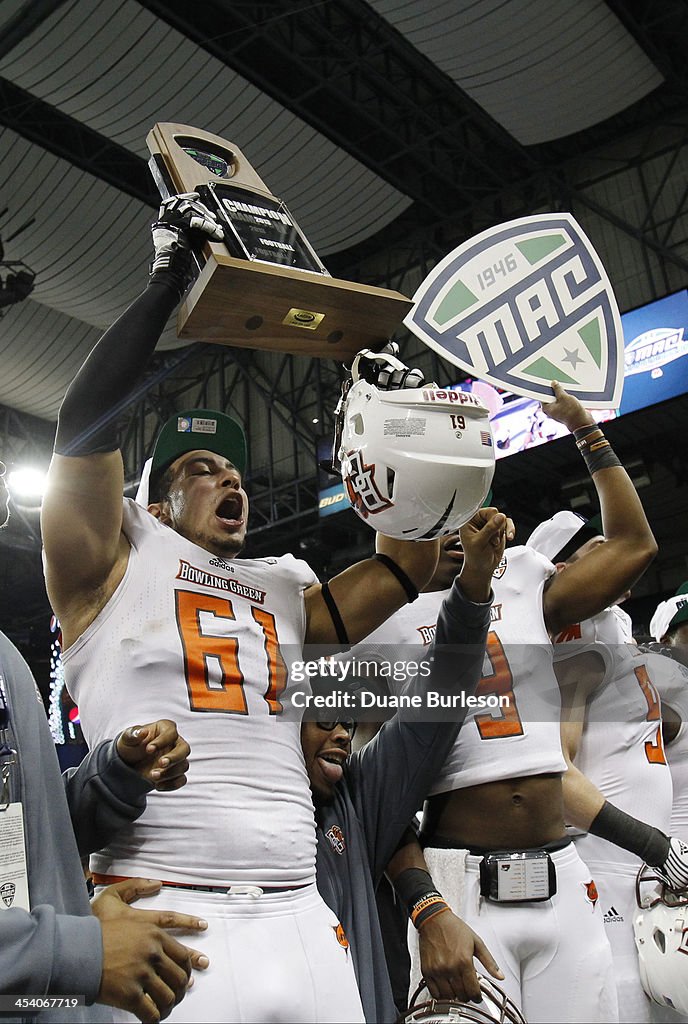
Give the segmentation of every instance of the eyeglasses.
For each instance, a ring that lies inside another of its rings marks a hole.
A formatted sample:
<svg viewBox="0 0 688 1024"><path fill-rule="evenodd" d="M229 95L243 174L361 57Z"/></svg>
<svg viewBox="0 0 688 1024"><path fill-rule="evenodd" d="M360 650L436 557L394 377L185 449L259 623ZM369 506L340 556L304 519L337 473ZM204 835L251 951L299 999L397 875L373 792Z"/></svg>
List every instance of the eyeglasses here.
<svg viewBox="0 0 688 1024"><path fill-rule="evenodd" d="M346 730L350 738L353 738L358 724L353 720L345 720L323 721L317 720L315 723L321 730L330 732L340 726Z"/></svg>

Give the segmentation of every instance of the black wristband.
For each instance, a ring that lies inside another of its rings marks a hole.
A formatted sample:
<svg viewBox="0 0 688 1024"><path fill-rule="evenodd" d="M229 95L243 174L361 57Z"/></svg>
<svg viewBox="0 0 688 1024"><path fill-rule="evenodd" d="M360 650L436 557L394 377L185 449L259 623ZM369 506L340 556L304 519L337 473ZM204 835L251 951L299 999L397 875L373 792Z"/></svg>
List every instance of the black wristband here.
<svg viewBox="0 0 688 1024"><path fill-rule="evenodd" d="M602 435L596 438L583 448L579 449L591 476L600 469L616 467L621 466L621 462L614 452L609 441Z"/></svg>
<svg viewBox="0 0 688 1024"><path fill-rule="evenodd" d="M435 890L433 881L428 871L418 868L408 868L400 873L393 883L396 891L409 910L424 894Z"/></svg>
<svg viewBox="0 0 688 1024"><path fill-rule="evenodd" d="M669 853L670 840L663 832L627 814L606 801L588 829L589 833L596 835L632 853L651 866L658 867L664 863Z"/></svg>
<svg viewBox="0 0 688 1024"><path fill-rule="evenodd" d="M419 592L414 583L404 571L393 559L385 554L379 553L375 553L372 557L383 564L395 577L406 593L408 603L411 603L418 598Z"/></svg>
<svg viewBox="0 0 688 1024"><path fill-rule="evenodd" d="M345 646L350 647L350 643L347 631L342 619L338 608L331 593L328 582L324 582L321 586L321 592L331 617L337 636L339 642Z"/></svg>
<svg viewBox="0 0 688 1024"><path fill-rule="evenodd" d="M574 430L573 433L576 442L581 442L586 437L593 432L601 429L597 423L588 424Z"/></svg>
<svg viewBox="0 0 688 1024"><path fill-rule="evenodd" d="M410 868L401 872L393 884L400 898L406 906L409 917L416 928L420 927L426 920L448 907L441 894L435 888L430 874L425 870L417 868Z"/></svg>

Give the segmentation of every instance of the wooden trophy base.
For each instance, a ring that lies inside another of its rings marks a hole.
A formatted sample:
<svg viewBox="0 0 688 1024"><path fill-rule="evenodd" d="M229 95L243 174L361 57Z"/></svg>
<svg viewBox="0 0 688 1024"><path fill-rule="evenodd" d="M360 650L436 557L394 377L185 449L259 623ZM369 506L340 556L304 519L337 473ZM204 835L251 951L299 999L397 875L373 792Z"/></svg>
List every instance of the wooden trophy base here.
<svg viewBox="0 0 688 1024"><path fill-rule="evenodd" d="M377 349L386 342L412 306L412 301L398 292L359 284L291 268L248 261L213 252L180 308L177 327L179 338L245 348L252 348L347 361L363 348ZM299 306L295 308L296 294Z"/></svg>

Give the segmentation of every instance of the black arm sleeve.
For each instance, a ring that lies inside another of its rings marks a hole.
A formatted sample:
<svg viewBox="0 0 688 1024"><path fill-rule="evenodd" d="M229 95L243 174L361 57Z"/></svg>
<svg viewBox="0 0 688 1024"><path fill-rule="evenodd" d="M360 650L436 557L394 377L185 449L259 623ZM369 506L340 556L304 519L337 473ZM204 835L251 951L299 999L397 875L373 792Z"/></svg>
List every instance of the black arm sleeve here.
<svg viewBox="0 0 688 1024"><path fill-rule="evenodd" d="M178 301L178 289L161 274L157 274L141 294L108 330L92 350L67 391L59 412L55 449L61 455L80 456L101 452L115 451L118 447L115 425L117 414L130 395L146 367L164 328Z"/></svg>
<svg viewBox="0 0 688 1024"><path fill-rule="evenodd" d="M606 800L603 806L588 828L588 832L601 837L619 847L633 853L640 859L652 866L659 867L663 865L669 855L670 847L670 839L659 830L627 814Z"/></svg>

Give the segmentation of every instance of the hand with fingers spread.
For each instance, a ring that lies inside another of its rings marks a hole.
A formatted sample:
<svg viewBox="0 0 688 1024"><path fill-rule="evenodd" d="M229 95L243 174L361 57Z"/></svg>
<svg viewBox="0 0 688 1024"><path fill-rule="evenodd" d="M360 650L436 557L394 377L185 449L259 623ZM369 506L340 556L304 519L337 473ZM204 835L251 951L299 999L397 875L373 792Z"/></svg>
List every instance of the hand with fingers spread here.
<svg viewBox="0 0 688 1024"><path fill-rule="evenodd" d="M541 402L541 407L545 415L563 424L571 432L582 427L595 424L595 420L589 411L585 409L577 398L566 391L561 384L552 380L551 384L554 395L554 401L547 403Z"/></svg>
<svg viewBox="0 0 688 1024"><path fill-rule="evenodd" d="M101 922L103 946L103 968L98 1001L133 1012L145 1024L164 1019L175 1005L179 1003L192 983L191 969L206 969L210 962L205 955L179 942L169 934L169 930L199 932L207 929L207 923L196 917L166 910L138 910L128 905L139 898L153 895L161 890L161 882L134 877L109 886L92 901L92 910Z"/></svg>
<svg viewBox="0 0 688 1024"><path fill-rule="evenodd" d="M463 567L459 578L464 595L474 602L484 602L489 600L492 575L503 557L506 541L514 539L515 531L513 521L493 507L479 509L475 514L459 531L460 540L464 555Z"/></svg>
<svg viewBox="0 0 688 1024"><path fill-rule="evenodd" d="M474 963L474 958L478 959L488 973L497 980L503 980L504 976L482 939L466 924L448 909L427 919L419 930L419 949L422 975L432 996L436 998L468 1000L480 1003L481 997L478 975Z"/></svg>
<svg viewBox="0 0 688 1024"><path fill-rule="evenodd" d="M170 720L159 720L149 724L131 726L121 733L117 741L117 751L121 759L148 781L159 791L172 791L180 788L186 784L186 776L189 766L188 758L190 751L189 744L178 734L176 724Z"/></svg>

